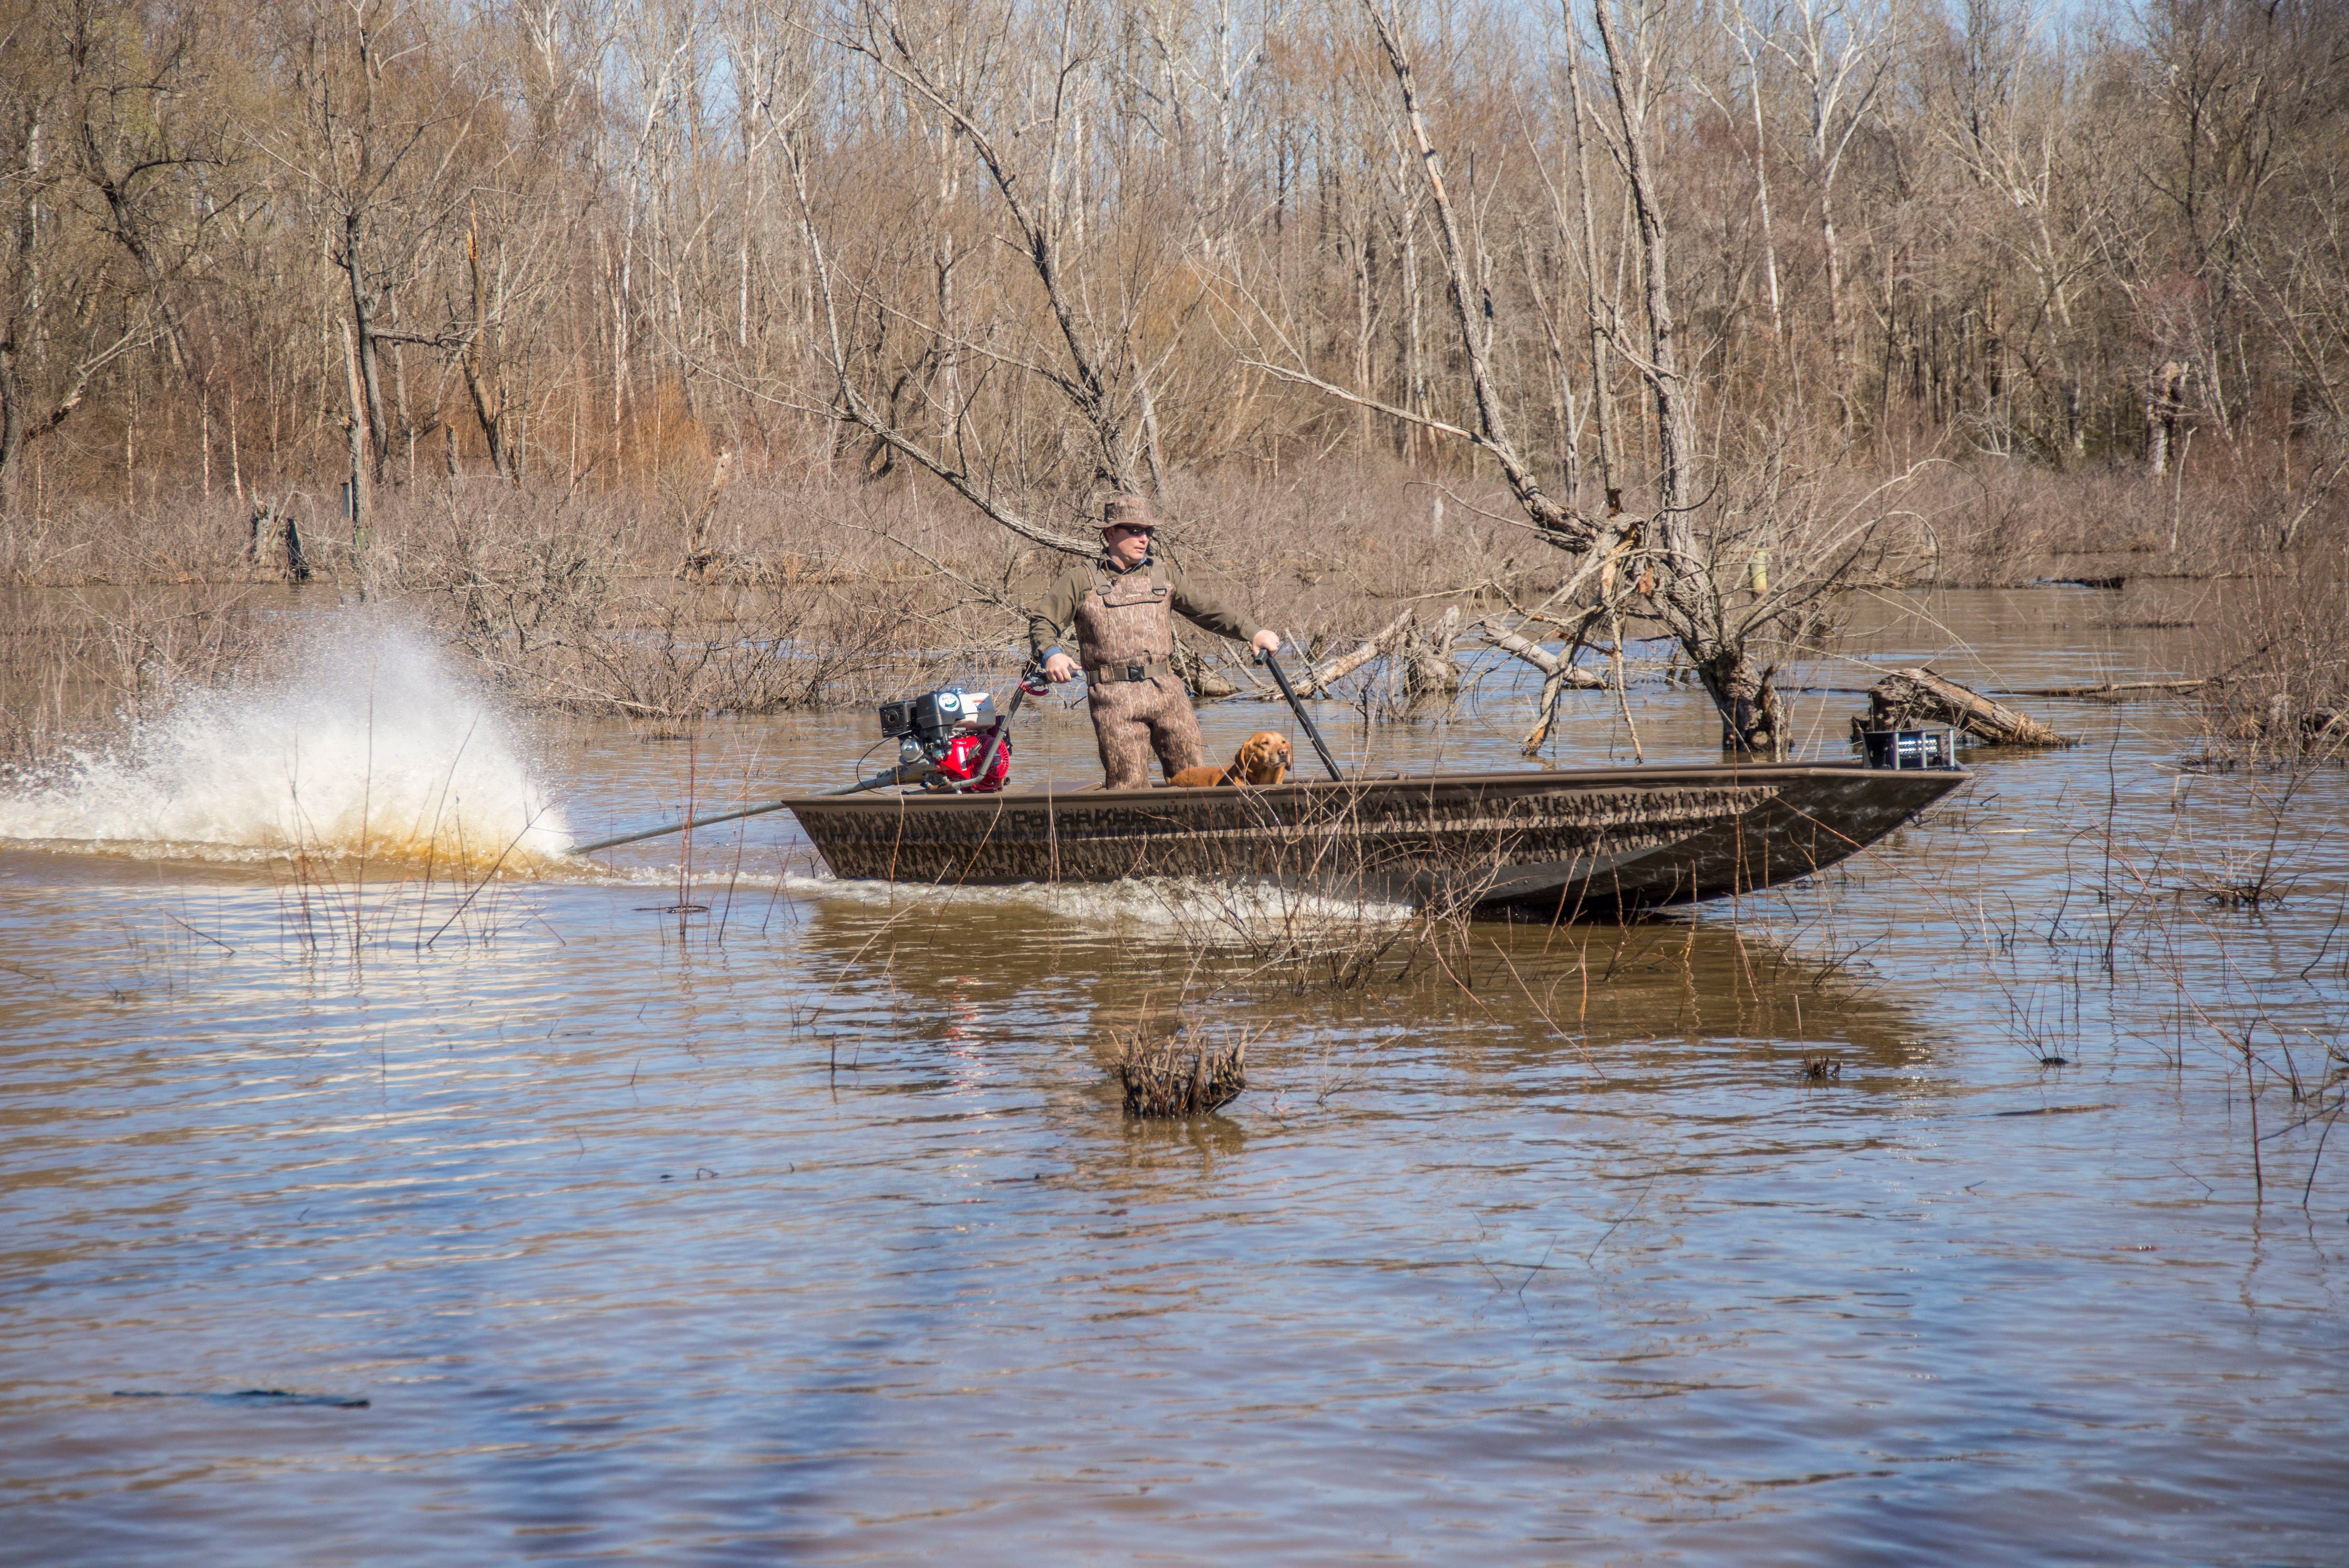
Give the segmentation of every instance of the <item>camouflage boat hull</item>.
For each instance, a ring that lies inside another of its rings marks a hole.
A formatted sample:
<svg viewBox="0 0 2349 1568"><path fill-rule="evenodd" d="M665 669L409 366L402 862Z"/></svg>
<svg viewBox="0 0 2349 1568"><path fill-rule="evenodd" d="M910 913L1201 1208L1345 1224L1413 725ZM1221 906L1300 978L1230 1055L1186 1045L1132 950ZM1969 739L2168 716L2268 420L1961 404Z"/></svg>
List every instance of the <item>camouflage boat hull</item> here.
<svg viewBox="0 0 2349 1568"><path fill-rule="evenodd" d="M1576 914L1661 906L1760 889L1807 876L1883 837L1971 776L1961 771L1872 770L1854 763L1618 769L1294 782L1267 788L1030 791L985 795L914 794L793 798L787 803L836 877L916 884L1099 883L1143 875L1275 880Z"/></svg>

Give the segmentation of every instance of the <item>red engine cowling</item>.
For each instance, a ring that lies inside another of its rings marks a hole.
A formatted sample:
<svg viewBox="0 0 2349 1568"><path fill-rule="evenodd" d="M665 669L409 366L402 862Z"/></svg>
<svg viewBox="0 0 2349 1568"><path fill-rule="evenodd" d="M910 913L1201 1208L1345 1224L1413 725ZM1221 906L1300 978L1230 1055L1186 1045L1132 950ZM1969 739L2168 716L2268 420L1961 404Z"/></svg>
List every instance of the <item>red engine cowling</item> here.
<svg viewBox="0 0 2349 1568"><path fill-rule="evenodd" d="M1010 770L1011 738L1004 735L984 777L971 784L990 737L986 732L955 735L938 763L938 775L942 781L967 787L972 793L995 793L1004 788Z"/></svg>

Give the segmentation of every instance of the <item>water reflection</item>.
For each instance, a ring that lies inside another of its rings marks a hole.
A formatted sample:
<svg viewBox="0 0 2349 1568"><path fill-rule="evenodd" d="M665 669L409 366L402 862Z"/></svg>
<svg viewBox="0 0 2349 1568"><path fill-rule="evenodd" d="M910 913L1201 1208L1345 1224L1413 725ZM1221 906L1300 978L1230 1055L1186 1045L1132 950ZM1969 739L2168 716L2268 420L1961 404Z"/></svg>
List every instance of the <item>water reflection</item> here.
<svg viewBox="0 0 2349 1568"><path fill-rule="evenodd" d="M1801 1561L2010 1556L2324 1562L2338 1529L2341 1187L2319 1169L2307 1218L2295 1206L2321 1127L2291 1130L2288 1091L2261 1093L2270 1199L2253 1208L2243 1078L2191 1015L2245 995L2313 1038L2344 1008L2333 778L2286 826L2303 880L2287 904L2247 919L2178 896L2192 857L2268 830L2245 780L2176 780L2170 721L2083 702L2044 705L2095 742L2064 755L1990 760L1972 793L1883 853L1772 898L1629 926L1479 923L1454 965L1334 995L1188 943L1159 896L1081 890L907 898L778 872L801 847L781 823L618 861L642 878L520 881L428 947L409 892L383 884L302 928L297 890L264 867L0 851L0 1428L10 1541L33 1561L438 1562L655 1555L665 1561L1180 1558ZM685 794L853 761L862 719L714 727L681 743L584 729L537 759L579 825L659 816ZM1939 625L2016 680L2165 666L2158 631L2048 632L2048 599L1982 595L1888 625L1905 659L1949 655ZM1165 1126L1124 1121L1105 1069L1113 1032L1177 1016L1253 1033L1250 1091L1222 1116ZM1505 761L1514 741L1472 711L1449 727L1381 732L1381 747ZM111 1399L144 1388L349 1392L366 1411ZM1686 695L1640 688L1634 711L1651 748L1709 739ZM2022 1038L2030 1023L2062 1033L2070 1066L2044 1068ZM1570 732L1584 761L1618 743L1597 717Z"/></svg>

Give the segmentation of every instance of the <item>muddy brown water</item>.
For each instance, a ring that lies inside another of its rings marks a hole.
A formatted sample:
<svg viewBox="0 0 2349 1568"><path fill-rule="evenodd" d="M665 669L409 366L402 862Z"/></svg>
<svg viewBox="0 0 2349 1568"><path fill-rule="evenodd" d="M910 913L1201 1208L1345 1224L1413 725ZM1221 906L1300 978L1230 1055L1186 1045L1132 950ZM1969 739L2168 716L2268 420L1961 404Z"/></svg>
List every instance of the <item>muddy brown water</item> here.
<svg viewBox="0 0 2349 1568"><path fill-rule="evenodd" d="M2349 1416L2349 1142L2319 1163L2349 996L2341 773L2282 781L2182 773L2191 726L2170 706L2028 703L2086 743L2064 754L1984 756L1970 790L1841 873L1777 894L1628 927L1480 925L1460 967L1346 993L1299 989L1218 936L1229 899L1181 886L917 897L826 883L784 818L630 847L593 876L540 866L488 885L148 843L0 847L0 1560L32 1563L960 1562L2339 1562ZM873 737L867 717L709 724L689 742L608 727L518 729L512 744L582 836L705 802L843 775ZM2180 630L2127 625L2117 595L2054 588L1863 606L1862 649L1995 687L2158 678L2180 668ZM1171 1126L1126 1122L1104 1070L1110 1033L1178 1013L1250 1038L1250 1090L1221 1115ZM1373 727L1370 754L1389 765L1506 765L1529 693L1501 671L1448 723ZM1649 757L1705 756L1713 722L1692 695L1649 680L1630 692ZM1066 712L1022 727L1019 774L1083 777L1088 736ZM1610 700L1571 710L1563 762L1629 757ZM2272 843L2286 899L2242 909L2207 896L2257 871ZM1831 753L1856 697L1807 693L1801 727ZM1277 716L1230 703L1206 715L1218 749ZM120 1397L262 1389L368 1402ZM1365 732L1326 705L1332 743L1356 753ZM2225 1031L2251 1032L2258 1095Z"/></svg>

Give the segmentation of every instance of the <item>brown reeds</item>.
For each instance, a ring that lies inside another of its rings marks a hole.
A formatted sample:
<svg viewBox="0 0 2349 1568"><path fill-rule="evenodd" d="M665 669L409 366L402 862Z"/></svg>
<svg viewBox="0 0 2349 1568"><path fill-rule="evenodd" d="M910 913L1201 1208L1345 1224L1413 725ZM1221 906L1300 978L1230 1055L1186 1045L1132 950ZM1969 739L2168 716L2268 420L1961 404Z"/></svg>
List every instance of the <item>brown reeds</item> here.
<svg viewBox="0 0 2349 1568"><path fill-rule="evenodd" d="M2197 659L2209 684L2198 692L2202 734L2193 765L2210 770L2296 770L2349 761L2349 567L2338 553L2318 569L2275 579L2212 586L2214 602L2199 632Z"/></svg>
<svg viewBox="0 0 2349 1568"><path fill-rule="evenodd" d="M31 765L73 737L248 664L305 611L357 598L391 608L470 663L517 706L678 724L711 712L772 712L862 702L1021 656L1020 591L1059 557L1007 538L988 520L904 474L875 483L803 471L736 472L720 490L708 486L710 462L684 506L624 491L553 492L458 474L378 493L362 544L326 495L287 493L267 502L299 524L309 582L293 584L281 559L254 554L252 508L196 498L184 507L71 505L0 522L0 558L10 579L0 670L0 760ZM1444 711L1461 629L1540 600L1573 570L1573 558L1526 547L1495 485L1461 475L1441 487L1452 502L1431 524L1428 485L1399 462L1332 458L1272 477L1238 467L1168 477L1162 497L1169 550L1306 652L1308 670L1340 666L1385 629L1393 646L1336 682L1368 719L1408 721ZM2204 556L2160 563L2175 572L2289 571L2298 576L2220 580L2191 610L2205 629L2210 765L2340 756L2349 746L2340 596L2313 566L2339 536L2322 507L2280 555L2254 488L2211 493L2212 511L2185 538L2236 542ZM1930 578L2017 580L2108 567L2083 554L2126 542L2134 492L2101 470L2002 478L1992 491L1929 466L1909 498L1939 549L1903 566ZM1196 691L1269 695L1229 647L1195 635L1185 673ZM2002 495L2032 527L2001 535L1997 572L1963 567L1983 524L1979 493Z"/></svg>
<svg viewBox="0 0 2349 1568"><path fill-rule="evenodd" d="M963 669L1015 666L1025 640L1019 592L1057 559L1040 549L1007 550L992 525L905 481L841 485L818 478L736 481L705 511L683 516L618 493L565 498L461 477L378 496L362 549L329 512L303 519L307 583L249 555L250 517L224 504L132 521L88 508L0 527L12 573L0 666L5 757L24 764L189 685L210 685L251 664L316 611L360 599L422 630L521 708L680 724L714 712L760 713L856 704L935 683ZM1504 581L1543 586L1550 562L1511 574L1512 535L1491 528L1430 539L1397 514L1411 493L1403 470L1330 466L1334 499L1242 476L1188 483L1167 544L1193 569L1301 646L1342 651L1393 617L1395 600L1429 593L1498 605ZM1431 607L1413 670L1366 669L1353 686L1409 681L1416 697L1443 686L1444 613ZM1196 688L1265 694L1230 648L1199 636L1189 672ZM314 514L316 497L285 504Z"/></svg>
<svg viewBox="0 0 2349 1568"><path fill-rule="evenodd" d="M2201 462L2158 485L2134 466L2093 463L2071 467L1961 459L1920 469L1905 501L1930 529L1930 549L1912 568L1916 580L1948 587L2019 587L2052 580L2118 585L2142 582L2235 580L2296 573L2303 565L2338 557L2349 523L2349 495L2331 484L2313 493L2300 478L2236 463Z"/></svg>

